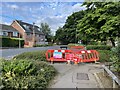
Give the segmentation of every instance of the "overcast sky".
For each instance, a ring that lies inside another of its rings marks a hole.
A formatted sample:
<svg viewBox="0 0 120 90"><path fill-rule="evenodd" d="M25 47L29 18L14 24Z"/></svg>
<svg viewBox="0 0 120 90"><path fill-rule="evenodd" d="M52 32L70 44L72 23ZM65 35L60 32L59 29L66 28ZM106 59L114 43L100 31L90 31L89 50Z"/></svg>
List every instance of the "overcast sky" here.
<svg viewBox="0 0 120 90"><path fill-rule="evenodd" d="M81 4L84 2L2 2L2 4L0 4L2 8L2 10L0 7L0 18L3 18L0 21L0 23L2 23L10 25L14 19L21 20L28 23L32 24L34 21L39 27L41 22L46 23L48 23L53 33L55 33L55 31L56 31L58 27L62 27L65 23L66 20L68 16L72 14L74 12L81 11L79 10L83 10L86 8L81 6Z"/></svg>

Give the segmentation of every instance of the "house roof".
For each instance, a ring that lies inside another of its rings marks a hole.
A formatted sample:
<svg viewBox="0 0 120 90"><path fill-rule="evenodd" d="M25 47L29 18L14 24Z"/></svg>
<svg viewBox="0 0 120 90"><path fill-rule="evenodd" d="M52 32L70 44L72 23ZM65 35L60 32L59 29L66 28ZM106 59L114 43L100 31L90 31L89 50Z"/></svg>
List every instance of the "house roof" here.
<svg viewBox="0 0 120 90"><path fill-rule="evenodd" d="M9 25L4 24L0 24L0 28L3 32L4 30L8 31L6 30L10 31L14 31L19 32L11 26Z"/></svg>
<svg viewBox="0 0 120 90"><path fill-rule="evenodd" d="M35 33L40 34L44 34L42 31L41 32L39 27L35 25L33 27L33 24L31 24L18 20L16 20L17 24L18 22L20 26L24 29L26 33L32 33L34 29Z"/></svg>

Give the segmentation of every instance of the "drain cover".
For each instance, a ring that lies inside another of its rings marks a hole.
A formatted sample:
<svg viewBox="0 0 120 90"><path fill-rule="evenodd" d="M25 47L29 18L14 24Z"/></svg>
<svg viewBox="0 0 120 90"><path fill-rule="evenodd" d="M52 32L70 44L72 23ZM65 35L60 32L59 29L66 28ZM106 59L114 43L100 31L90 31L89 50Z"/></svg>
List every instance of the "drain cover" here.
<svg viewBox="0 0 120 90"><path fill-rule="evenodd" d="M77 73L77 80L89 80L88 74L84 73Z"/></svg>

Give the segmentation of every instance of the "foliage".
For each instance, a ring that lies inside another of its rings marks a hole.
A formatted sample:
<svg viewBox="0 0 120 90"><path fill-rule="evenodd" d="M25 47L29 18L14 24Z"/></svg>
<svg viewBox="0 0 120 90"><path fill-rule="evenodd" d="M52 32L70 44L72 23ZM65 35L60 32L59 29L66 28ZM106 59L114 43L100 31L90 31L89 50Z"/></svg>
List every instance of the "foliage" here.
<svg viewBox="0 0 120 90"><path fill-rule="evenodd" d="M5 90L6 89L28 89L26 90L31 89L35 89L46 88L50 80L55 76L56 72L56 71L53 67L53 66L46 64L48 63L42 62L32 61L24 59L25 60L14 60L4 61L2 72L2 82Z"/></svg>
<svg viewBox="0 0 120 90"><path fill-rule="evenodd" d="M69 16L68 17L66 21L64 26L62 28L58 28L57 32L56 30L56 35L55 35L57 42L60 42L62 44L74 43L78 42L77 35L76 37L77 33L77 31L76 24L77 26L77 21L83 18L84 14L84 11L78 11L80 12L76 12Z"/></svg>
<svg viewBox="0 0 120 90"><path fill-rule="evenodd" d="M110 58L113 63L114 64L112 64L115 70L115 71L120 72L120 39L118 39L118 45L116 47L112 48L112 52L114 53L113 57L112 55L111 58Z"/></svg>
<svg viewBox="0 0 120 90"><path fill-rule="evenodd" d="M47 51L34 51L32 52L25 52L14 57L14 59L27 59L30 60L28 59L33 60L42 61L46 61L46 59L45 52Z"/></svg>
<svg viewBox="0 0 120 90"><path fill-rule="evenodd" d="M100 62L111 62L110 57L114 55L114 53L112 51L108 50L98 50L100 59Z"/></svg>
<svg viewBox="0 0 120 90"><path fill-rule="evenodd" d="M120 30L119 32L120 26L119 28L120 24L120 2L86 2L82 5L86 5L87 9L86 11L86 15L80 20L78 22L77 28L79 33L77 34L82 37L79 38L82 38L84 41L84 36L87 38L85 39L89 38L89 41L96 40L104 41L109 40L111 41L113 46L115 46L115 41L116 37L120 37Z"/></svg>
<svg viewBox="0 0 120 90"><path fill-rule="evenodd" d="M19 39L18 38L14 38L4 37L0 37L1 40L2 38L2 47L19 47ZM24 45L24 40L20 39L21 47L25 46Z"/></svg>
<svg viewBox="0 0 120 90"><path fill-rule="evenodd" d="M41 31L45 34L45 38L47 39L47 42L51 42L52 38L51 30L48 24L46 23L41 23L40 27Z"/></svg>
<svg viewBox="0 0 120 90"><path fill-rule="evenodd" d="M102 45L88 45L87 44L86 49L91 50L111 50L112 46Z"/></svg>
<svg viewBox="0 0 120 90"><path fill-rule="evenodd" d="M104 42L108 40L110 40L113 46L115 46L115 43L116 37L120 37L120 6L120 2L85 2L84 1L83 6L87 6L85 7L88 8L82 11L76 12L69 16L68 17L66 21L64 26L56 31L56 38L57 42L60 42L61 44L76 43L80 40L82 40L82 43L87 45L89 43L95 41L99 41Z"/></svg>
<svg viewBox="0 0 120 90"><path fill-rule="evenodd" d="M72 43L68 44L68 46L69 48L73 46L85 46L82 44L73 44Z"/></svg>
<svg viewBox="0 0 120 90"><path fill-rule="evenodd" d="M34 45L34 47L43 47L52 46L54 44L40 44L42 45L37 44L39 45Z"/></svg>

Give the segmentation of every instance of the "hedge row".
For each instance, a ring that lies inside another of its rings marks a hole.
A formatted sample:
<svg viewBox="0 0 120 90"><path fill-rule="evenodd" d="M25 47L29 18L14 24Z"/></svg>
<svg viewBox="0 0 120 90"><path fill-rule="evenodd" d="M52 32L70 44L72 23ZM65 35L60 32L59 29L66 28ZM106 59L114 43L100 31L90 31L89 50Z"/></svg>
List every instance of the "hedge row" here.
<svg viewBox="0 0 120 90"><path fill-rule="evenodd" d="M88 50L111 50L112 46L102 45L87 45L86 48Z"/></svg>
<svg viewBox="0 0 120 90"><path fill-rule="evenodd" d="M32 60L30 59L35 60L42 61L46 61L46 57L45 54L46 51L34 51L32 52L25 52L14 57L14 59L29 59Z"/></svg>
<svg viewBox="0 0 120 90"><path fill-rule="evenodd" d="M112 51L108 50L98 50L100 59L100 62L111 62L110 58L111 58L112 55L113 57L114 53Z"/></svg>
<svg viewBox="0 0 120 90"><path fill-rule="evenodd" d="M72 43L68 44L68 46L69 48L73 46L85 46L82 44L73 44Z"/></svg>
<svg viewBox="0 0 120 90"><path fill-rule="evenodd" d="M45 44L41 45L34 45L34 47L42 47L53 46L53 44Z"/></svg>
<svg viewBox="0 0 120 90"><path fill-rule="evenodd" d="M8 90L9 88L9 90L13 89L17 90L16 89L20 90L24 89L26 90L30 90L34 89L37 90L41 89L39 90L46 88L49 83L50 80L56 75L56 71L54 67L50 65L46 64L48 63L35 61L25 59L23 60L17 59L19 60L7 60L3 62L5 63L1 66L3 67L2 70L2 83L4 87L3 86L3 90Z"/></svg>
<svg viewBox="0 0 120 90"><path fill-rule="evenodd" d="M4 37L0 37L0 38L2 41L2 47L19 47L19 38L14 38ZM22 47L24 46L24 40L20 39L21 48Z"/></svg>

